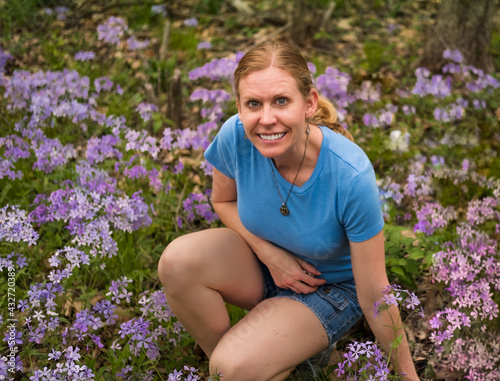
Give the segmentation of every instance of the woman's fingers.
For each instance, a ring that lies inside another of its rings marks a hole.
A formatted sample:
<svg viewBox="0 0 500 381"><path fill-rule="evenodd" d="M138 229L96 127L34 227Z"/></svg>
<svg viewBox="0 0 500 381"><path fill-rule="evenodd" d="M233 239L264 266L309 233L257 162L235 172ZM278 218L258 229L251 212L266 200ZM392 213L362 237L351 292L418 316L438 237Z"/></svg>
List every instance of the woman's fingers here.
<svg viewBox="0 0 500 381"><path fill-rule="evenodd" d="M321 275L321 272L316 269L313 265L301 259L299 259L299 263L301 266L304 271L305 269L305 272L310 274L314 276L318 276Z"/></svg>

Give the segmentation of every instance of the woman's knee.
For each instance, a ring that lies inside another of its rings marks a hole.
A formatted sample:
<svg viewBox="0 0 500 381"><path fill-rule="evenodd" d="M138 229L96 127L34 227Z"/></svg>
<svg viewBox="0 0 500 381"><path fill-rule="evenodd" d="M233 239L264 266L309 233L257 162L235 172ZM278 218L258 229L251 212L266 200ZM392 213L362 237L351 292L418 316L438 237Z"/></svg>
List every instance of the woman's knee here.
<svg viewBox="0 0 500 381"><path fill-rule="evenodd" d="M160 280L166 289L174 290L176 285L180 285L185 282L190 282L192 277L197 273L197 269L203 266L200 262L204 258L200 254L203 245L197 237L197 233L192 233L177 238L170 243L165 249L158 263L158 274Z"/></svg>
<svg viewBox="0 0 500 381"><path fill-rule="evenodd" d="M222 379L230 381L235 380L241 381L248 380L255 380L260 378L256 375L254 375L254 364L250 364L247 359L241 356L238 356L238 353L229 353L225 350L216 347L210 358L209 367L211 376L218 375L224 376Z"/></svg>

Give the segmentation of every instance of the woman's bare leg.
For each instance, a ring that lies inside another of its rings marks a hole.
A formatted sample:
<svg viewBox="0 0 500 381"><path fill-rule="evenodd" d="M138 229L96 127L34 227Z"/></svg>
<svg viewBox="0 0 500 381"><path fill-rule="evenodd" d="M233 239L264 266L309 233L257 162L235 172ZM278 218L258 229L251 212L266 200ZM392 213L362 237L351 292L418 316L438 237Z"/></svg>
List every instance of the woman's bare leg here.
<svg viewBox="0 0 500 381"><path fill-rule="evenodd" d="M210 360L210 371L212 375L220 371L223 375L222 381L269 380L282 380L286 378L296 365L310 358L328 346L328 340L326 332L318 317L305 305L292 299L280 297L263 300L224 335L216 347Z"/></svg>
<svg viewBox="0 0 500 381"><path fill-rule="evenodd" d="M263 276L255 254L238 234L229 229L222 228L202 231L181 236L168 245L159 262L158 269L159 277L163 285L169 306L184 326L209 357L221 338L231 327L225 302L250 310L263 299L264 293Z"/></svg>

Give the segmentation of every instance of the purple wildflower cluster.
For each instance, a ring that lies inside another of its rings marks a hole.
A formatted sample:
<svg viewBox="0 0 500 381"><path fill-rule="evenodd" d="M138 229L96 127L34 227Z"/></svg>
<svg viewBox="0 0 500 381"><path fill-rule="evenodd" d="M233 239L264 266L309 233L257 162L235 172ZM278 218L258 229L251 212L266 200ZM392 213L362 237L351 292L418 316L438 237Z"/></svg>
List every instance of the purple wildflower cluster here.
<svg viewBox="0 0 500 381"><path fill-rule="evenodd" d="M127 41L128 48L131 50L139 50L148 47L150 42L149 39L142 40L142 41L137 39L135 36L131 36L133 37L128 38Z"/></svg>
<svg viewBox="0 0 500 381"><path fill-rule="evenodd" d="M337 377L343 376L349 379L383 380L387 380L390 374L390 370L379 348L372 341L362 342L353 341L347 345L348 351L344 354L345 360L341 362L339 362L335 371ZM359 367L358 370L353 370L354 366Z"/></svg>
<svg viewBox="0 0 500 381"><path fill-rule="evenodd" d="M185 366L184 365L183 370L179 371L175 370L171 373L169 375L167 379L167 381L196 381L200 380L200 376L196 373L197 371L198 370L192 367ZM184 374L183 371L187 371L187 374Z"/></svg>
<svg viewBox="0 0 500 381"><path fill-rule="evenodd" d="M151 114L154 112L158 112L158 107L154 104L143 102L142 102L137 106L136 110L140 115L142 119L146 122L150 120L151 118Z"/></svg>
<svg viewBox="0 0 500 381"><path fill-rule="evenodd" d="M196 27L198 24L198 20L194 17L183 20L185 21L184 22L184 25L187 26L192 27Z"/></svg>
<svg viewBox="0 0 500 381"><path fill-rule="evenodd" d="M391 126L394 120L396 112L398 111L398 107L391 104L387 104L387 105L380 109L375 113L365 113L363 117L363 121L365 126L377 128Z"/></svg>
<svg viewBox="0 0 500 381"><path fill-rule="evenodd" d="M17 206L11 206L7 205L7 206L0 208L0 242L4 241L9 242L25 242L30 246L35 245L40 235L34 230L32 225L33 221L32 217L24 210L21 209Z"/></svg>
<svg viewBox="0 0 500 381"><path fill-rule="evenodd" d="M15 181L26 176L26 168L34 170L34 176L47 175L49 184L53 173L65 171L66 180L56 182L33 199L28 211L14 205L0 207L0 246L10 248L15 243L27 243L27 247L39 243L39 232L61 228L62 245L51 252L43 263L50 269L44 276L44 283L32 283L17 302L17 309L21 315L15 332L9 333L9 340L14 335L16 344L30 350L59 340L52 352L41 361L44 365L37 369L25 369L19 357L15 364L18 371L30 372L32 380L58 379L85 380L95 379L91 369L83 364L106 346L102 331L114 331L118 338L110 348L135 354L144 353L151 361L159 357L161 347L176 346L185 332L172 314L161 291L141 294L140 304L127 286L131 280L125 277L112 282L107 296L84 309L72 292L77 274L97 264L102 270L118 253L117 232L131 233L152 224L153 204L146 204L142 189L129 192L130 186L122 180L139 181L146 178L153 193L170 192L171 186L162 184L162 171L144 158L156 159L160 151L160 141L144 131L130 128L123 116L107 115L102 112L101 99L124 93L122 88L105 76L93 80L74 71L65 70L60 72L41 72L16 71L9 77L1 77L6 109L14 122L6 135L0 138L0 179ZM91 137L83 144L62 143L51 131L62 124ZM154 379L151 371L142 371L142 364L122 356L124 379ZM23 270L27 265L27 256L14 252L0 257L0 271L13 267ZM103 41L112 42L111 34L118 38L126 28L123 20L112 18L106 27L99 28ZM149 119L156 106L141 102L135 111L145 120ZM126 305L129 310L143 316L123 319L116 313L119 306ZM81 60L94 58L94 52L79 52L75 58ZM0 358L0 375L7 375L5 358ZM207 113L206 118L222 117L221 111L213 110ZM209 213L201 206L196 208L207 218ZM90 131L99 131L93 137ZM221 99L220 95L209 99ZM5 323L2 317L2 330Z"/></svg>
<svg viewBox="0 0 500 381"><path fill-rule="evenodd" d="M158 14L164 16L162 17L166 17L167 13L167 12L166 8L164 4L159 4L157 5L153 5L151 8L151 13L154 14Z"/></svg>
<svg viewBox="0 0 500 381"><path fill-rule="evenodd" d="M5 72L5 67L8 61L8 60L12 59L12 56L8 53L4 51L0 44L0 83L1 85L1 80L4 70Z"/></svg>
<svg viewBox="0 0 500 381"><path fill-rule="evenodd" d="M83 162L77 166L78 173L77 184L68 183L65 187L52 192L49 196L40 195L35 201L36 206L30 215L34 222L40 225L56 221L64 221L72 237L72 242L78 247L89 247L91 256L111 257L117 254L117 244L112 237L113 229L131 232L136 230L143 226L149 226L152 220L148 213L150 209L138 192L129 197L124 192L117 189L115 180L109 176L106 172L92 168L89 164ZM50 272L59 281L64 278L58 270ZM69 275L68 271L65 275Z"/></svg>
<svg viewBox="0 0 500 381"><path fill-rule="evenodd" d="M498 378L498 366L500 362L500 353L498 349L498 342L489 332L491 323L498 321L499 309L498 300L494 298L500 288L500 264L497 238L500 231L500 183L498 179L488 178L472 170L473 163L465 159L459 169L448 168L442 156L432 156L429 161L419 157L408 167L414 172L408 176L406 185L401 186L388 179L381 184L382 196L387 203L392 199L398 206L409 200L417 219L414 230L423 233L431 239L439 240L439 234L445 230L451 234L455 231L456 240L439 243L441 250L434 252L431 269L432 280L443 285L449 296L451 302L442 310L436 311L428 322L432 331L429 338L435 345L438 363L456 371L461 371L464 375L464 379L477 380L493 380ZM429 201L429 197L434 194L435 184L441 181L449 181L458 189L473 186L488 194L478 199L465 200L465 206L453 207L443 207L438 200ZM389 302L395 301L396 295Z"/></svg>
<svg viewBox="0 0 500 381"><path fill-rule="evenodd" d="M0 271L3 271L4 268L9 268L9 267L13 268L16 267L20 269L28 265L27 264L26 257L21 254L13 252L9 254L4 258L0 258ZM0 325L1 323L3 318L4 317L0 318ZM17 257L17 261L13 259Z"/></svg>
<svg viewBox="0 0 500 381"><path fill-rule="evenodd" d="M319 92L324 96L333 101L336 107L340 122L344 121L347 112L346 108L356 99L352 95L348 93L348 88L351 78L349 75L331 67L328 67L324 74L319 75L316 79L316 86Z"/></svg>
<svg viewBox="0 0 500 381"><path fill-rule="evenodd" d="M446 49L442 56L453 61L443 68L443 74L452 74L459 77L465 83L465 87L472 93L478 93L490 89L498 89L500 86L500 82L483 71L472 66L462 64L463 60L462 54L457 50L451 51ZM437 74L433 75L425 68L417 68L416 73L417 81L412 90L413 94L422 97L429 95L439 99L451 98L453 90L453 76ZM435 120L443 122L455 122L462 119L468 106L468 101L459 97L459 98L444 107L436 107L433 112ZM473 104L475 109L481 109L484 104L478 99L473 99Z"/></svg>
<svg viewBox="0 0 500 381"><path fill-rule="evenodd" d="M348 379L375 380L385 380L389 379L390 375L389 361L385 359L382 353L376 345L370 341L363 343L353 341L347 345L347 351L343 356L345 360L338 363L335 371L338 377L342 375ZM420 306L420 301L417 296L412 292L404 289L400 286L395 284L389 285L381 292L385 295L374 303L373 311L376 317L379 317L381 312L385 311L392 305L397 306L400 310L402 306L411 312L416 311L416 308ZM422 307L420 307L420 316L424 317ZM392 327L396 333L401 327Z"/></svg>
<svg viewBox="0 0 500 381"><path fill-rule="evenodd" d="M414 292L404 289L400 286L396 284L388 285L385 290L381 291L384 295L382 298L375 302L372 310L377 318L381 312L386 310L392 305L405 308L410 311L415 311L417 306L420 306L420 301ZM420 316L424 316L422 307L420 307Z"/></svg>
<svg viewBox="0 0 500 381"><path fill-rule="evenodd" d="M490 197L479 200L475 200L469 203L467 214L467 221L457 226L457 235L459 239L457 243L447 242L447 249L435 253L432 269L433 280L444 284L452 299L451 306L437 312L430 322L431 327L435 330L431 335L431 339L453 369L464 371L472 379L493 379L499 375L497 366L500 359L500 352L498 348L498 339L496 347L487 337L488 323L499 319L499 307L493 296L500 290L500 264L498 252L498 242L491 238L482 228L487 221L500 222L500 214L497 200ZM474 341L473 347L484 353L481 359L474 358L471 362L470 350L465 344ZM447 357L444 353L444 343L451 341L451 352ZM486 372L488 376L484 378L476 378L472 376ZM469 335L463 335L465 327L469 327Z"/></svg>
<svg viewBox="0 0 500 381"><path fill-rule="evenodd" d="M211 141L213 132L217 130L224 116L224 110L228 102L231 98L230 94L223 90L210 90L201 88L196 90L191 94L190 101L201 101L203 106L200 110L200 115L203 121L194 129L177 129L165 128L159 147L166 150L188 149L205 150L209 145ZM204 158L200 165L206 175L212 175L212 167ZM184 165L180 160L174 170L175 173L182 173Z"/></svg>
<svg viewBox="0 0 500 381"><path fill-rule="evenodd" d="M184 215L186 215L185 220L192 222L197 218L202 218L205 223L209 224L217 220L218 220L218 216L213 210L211 205L209 202L209 196L201 193L191 193L183 202ZM177 222L180 228L184 227L183 226L183 219L180 217L178 217Z"/></svg>
<svg viewBox="0 0 500 381"><path fill-rule="evenodd" d="M91 51L80 51L75 54L75 60L82 61L89 61L94 59L95 57L95 53Z"/></svg>
<svg viewBox="0 0 500 381"><path fill-rule="evenodd" d="M416 211L416 215L418 219L418 223L415 225L414 230L416 232L422 232L428 235L432 235L436 230L436 229L444 227L451 221L456 219L456 213L452 207L445 207L435 202L427 203L420 208L420 209Z"/></svg>
<svg viewBox="0 0 500 381"><path fill-rule="evenodd" d="M121 43L123 39L125 34L129 29L127 25L126 21L119 17L111 16L102 24L98 25L97 29L98 35L98 39L113 45L117 45ZM150 43L149 39L141 40L137 39L137 36L131 35L127 40L127 45L129 50L138 50L146 48ZM156 8L161 14L161 9L165 10L160 5L160 8Z"/></svg>
<svg viewBox="0 0 500 381"><path fill-rule="evenodd" d="M98 35L98 39L111 44L116 45L120 43L123 36L128 27L126 23L123 19L119 17L111 16L102 24L98 25L97 29Z"/></svg>
<svg viewBox="0 0 500 381"><path fill-rule="evenodd" d="M46 8L43 10L45 14L49 15L53 15L55 14L57 19L60 20L64 20L66 19L66 15L69 11L69 8L64 6L58 6L54 8Z"/></svg>
<svg viewBox="0 0 500 381"><path fill-rule="evenodd" d="M241 59L244 53L240 52L231 57L227 58L215 59L209 62L201 67L194 69L189 72L189 79L194 80L206 77L214 81L225 80L232 80L234 72L240 59Z"/></svg>

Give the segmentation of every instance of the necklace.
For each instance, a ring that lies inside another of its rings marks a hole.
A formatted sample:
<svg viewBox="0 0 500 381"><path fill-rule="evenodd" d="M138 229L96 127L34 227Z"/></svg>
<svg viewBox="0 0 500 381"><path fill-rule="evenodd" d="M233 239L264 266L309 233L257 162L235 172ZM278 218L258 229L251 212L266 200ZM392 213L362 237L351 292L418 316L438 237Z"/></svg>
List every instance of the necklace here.
<svg viewBox="0 0 500 381"><path fill-rule="evenodd" d="M273 166L270 159L269 162L273 176L274 181L282 204L280 208L280 212L283 216L287 216L289 214L289 210L287 206L287 202L299 173L305 158L307 149L308 141L309 136L310 132L309 124L307 122L306 132L305 130L306 136L306 140L304 153L302 158L298 169L294 179L290 188L287 195L286 199L284 200L280 193L277 181L274 172Z"/></svg>

